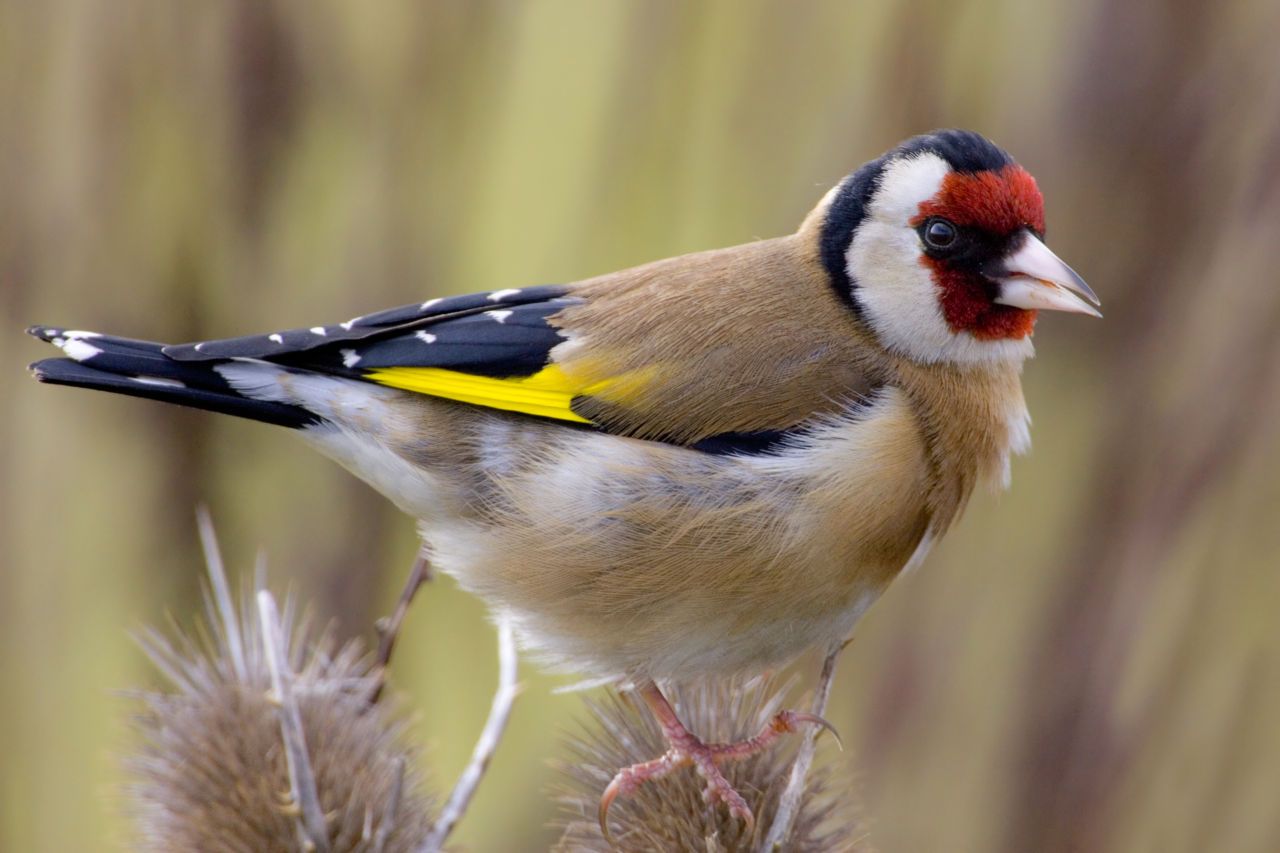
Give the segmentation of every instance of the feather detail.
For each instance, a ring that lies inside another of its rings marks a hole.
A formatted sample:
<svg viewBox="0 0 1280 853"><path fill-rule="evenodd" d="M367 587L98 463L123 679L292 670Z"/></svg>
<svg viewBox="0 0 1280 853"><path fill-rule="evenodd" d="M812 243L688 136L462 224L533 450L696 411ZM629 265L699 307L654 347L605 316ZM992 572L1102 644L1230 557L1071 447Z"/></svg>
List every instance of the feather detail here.
<svg viewBox="0 0 1280 853"><path fill-rule="evenodd" d="M317 351L338 352L337 344L350 348L353 342L372 342L421 328L467 317L479 316L496 309L510 310L518 306L553 303L567 291L561 286L545 285L518 289L510 289L434 299L379 311L335 324L275 332L268 334L164 346L164 355L179 361L197 361L224 358L258 358L272 360Z"/></svg>
<svg viewBox="0 0 1280 853"><path fill-rule="evenodd" d="M580 387L602 389L575 402L574 410L609 432L693 446L711 436L793 430L863 402L882 384L884 351L834 294L812 244L794 235L649 264L569 285L574 301L548 320L568 338L551 356Z"/></svg>
<svg viewBox="0 0 1280 853"><path fill-rule="evenodd" d="M573 399L581 389L574 386L558 365L551 365L530 376L501 379L430 367L395 367L372 370L364 376L371 381L394 388L470 404L546 418L586 424L591 422L572 410Z"/></svg>

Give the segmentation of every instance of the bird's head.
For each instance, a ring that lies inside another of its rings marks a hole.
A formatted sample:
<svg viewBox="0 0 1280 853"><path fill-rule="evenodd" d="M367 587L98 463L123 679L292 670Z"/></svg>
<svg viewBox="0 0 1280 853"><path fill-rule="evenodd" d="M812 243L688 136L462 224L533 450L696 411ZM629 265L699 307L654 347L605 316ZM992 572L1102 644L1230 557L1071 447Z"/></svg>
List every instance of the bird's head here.
<svg viewBox="0 0 1280 853"><path fill-rule="evenodd" d="M1070 311L1100 316L1097 298L1081 278L1045 245L1043 200L1034 178L1005 152L977 133L946 129L911 139L850 175L827 195L820 234L822 261L841 298L862 318L886 347L921 362L980 363L1024 358L1031 354L1030 337L1039 309Z"/></svg>

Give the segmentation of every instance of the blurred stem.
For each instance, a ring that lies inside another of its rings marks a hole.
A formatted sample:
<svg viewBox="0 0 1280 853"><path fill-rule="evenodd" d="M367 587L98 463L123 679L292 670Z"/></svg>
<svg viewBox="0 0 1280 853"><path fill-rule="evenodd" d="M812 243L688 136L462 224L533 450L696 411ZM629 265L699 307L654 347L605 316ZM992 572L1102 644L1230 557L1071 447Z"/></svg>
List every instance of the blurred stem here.
<svg viewBox="0 0 1280 853"><path fill-rule="evenodd" d="M509 620L503 617L498 625L499 655L499 682L486 723L473 751L471 759L461 775L426 841L417 849L417 853L438 853L454 828L464 814L499 744L507 726L512 708L519 691L517 680L518 661L513 629Z"/></svg>
<svg viewBox="0 0 1280 853"><path fill-rule="evenodd" d="M237 678L247 684L249 680L248 669L238 615L231 596L224 563L220 551L214 526L207 505L199 504L196 511L198 530L214 600L222 627L222 639Z"/></svg>
<svg viewBox="0 0 1280 853"><path fill-rule="evenodd" d="M430 562L427 556L420 552L417 556L395 608L391 616L379 619L375 627L379 638L379 645L375 661L373 674L374 682L368 701L370 705L375 704L379 699L385 687L387 670L400 631L409 608L419 588L431 578Z"/></svg>
<svg viewBox="0 0 1280 853"><path fill-rule="evenodd" d="M779 801L778 811L758 849L763 852L781 850L792 831L806 787L806 779L816 753L816 742L823 729L809 726L792 766L790 777ZM829 699L838 658L848 641L835 645L824 658L810 711L815 717L824 717Z"/></svg>

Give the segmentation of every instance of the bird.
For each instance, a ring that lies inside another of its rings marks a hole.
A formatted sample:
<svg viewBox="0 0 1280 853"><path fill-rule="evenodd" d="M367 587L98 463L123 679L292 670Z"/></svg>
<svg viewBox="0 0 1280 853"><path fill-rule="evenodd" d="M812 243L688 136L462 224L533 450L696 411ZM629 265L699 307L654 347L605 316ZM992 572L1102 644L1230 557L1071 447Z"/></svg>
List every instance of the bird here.
<svg viewBox="0 0 1280 853"><path fill-rule="evenodd" d="M706 744L682 724L660 684L779 667L814 647L836 647L895 577L919 564L980 484L1008 487L1011 457L1029 449L1029 417L1020 381L1039 310L1100 316L1098 296L1045 242L1044 200L1034 178L1004 150L974 131L939 130L910 138L856 169L827 192L791 235L670 258L565 284L507 288L404 305L338 323L170 346L60 327L34 326L28 331L64 353L30 366L37 379L184 405L287 427L382 493L415 520L430 561L513 625L523 650L545 667L635 689L662 728L671 749L652 761L621 769L602 794L599 819L607 838L609 804L686 765L702 773L707 800L751 826L752 812L719 770L807 724L828 725L815 715L782 710L759 736L736 744Z"/></svg>

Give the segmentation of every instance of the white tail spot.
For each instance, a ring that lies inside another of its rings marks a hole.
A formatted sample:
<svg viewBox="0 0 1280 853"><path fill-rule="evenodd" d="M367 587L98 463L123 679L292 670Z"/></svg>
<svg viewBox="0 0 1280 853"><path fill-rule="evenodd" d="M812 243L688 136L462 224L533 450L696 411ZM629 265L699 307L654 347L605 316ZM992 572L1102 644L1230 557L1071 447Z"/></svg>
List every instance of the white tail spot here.
<svg viewBox="0 0 1280 853"><path fill-rule="evenodd" d="M187 387L184 383L178 380L168 378L145 376L140 375L131 378L136 382L141 384L166 387L183 388Z"/></svg>
<svg viewBox="0 0 1280 853"><path fill-rule="evenodd" d="M75 339L57 338L52 342L58 346L71 358L79 362L84 361L102 353L103 350L82 340Z"/></svg>

